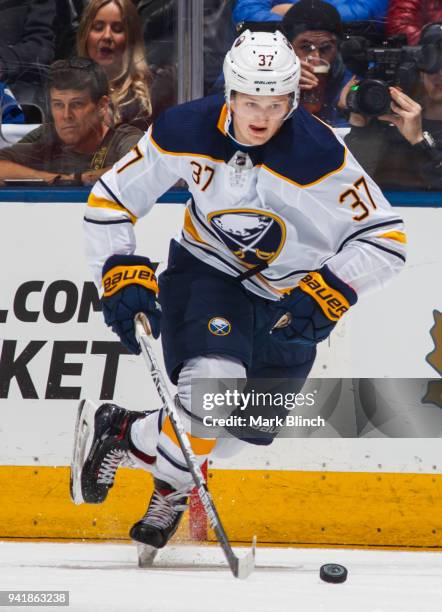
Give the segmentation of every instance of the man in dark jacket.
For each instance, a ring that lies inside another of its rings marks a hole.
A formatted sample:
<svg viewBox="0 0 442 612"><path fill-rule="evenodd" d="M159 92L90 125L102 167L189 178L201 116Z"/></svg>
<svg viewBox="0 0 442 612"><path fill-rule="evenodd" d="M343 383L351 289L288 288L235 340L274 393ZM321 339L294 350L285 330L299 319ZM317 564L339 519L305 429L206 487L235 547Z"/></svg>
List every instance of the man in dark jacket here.
<svg viewBox="0 0 442 612"><path fill-rule="evenodd" d="M0 0L0 79L8 85L20 102L39 102L38 95L47 66L53 61L55 37L53 27L56 10L56 0L17 0L13 2L6 0Z"/></svg>

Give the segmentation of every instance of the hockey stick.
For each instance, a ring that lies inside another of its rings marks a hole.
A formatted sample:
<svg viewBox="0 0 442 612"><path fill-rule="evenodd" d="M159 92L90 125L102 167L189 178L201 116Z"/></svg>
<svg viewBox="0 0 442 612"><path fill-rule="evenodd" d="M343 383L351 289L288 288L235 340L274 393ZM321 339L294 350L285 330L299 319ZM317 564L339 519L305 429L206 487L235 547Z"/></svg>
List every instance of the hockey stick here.
<svg viewBox="0 0 442 612"><path fill-rule="evenodd" d="M176 408L175 403L169 391L148 338L151 333L147 318L142 312L135 316L135 333L145 360L148 366L158 393L169 417L192 477L197 488L200 499L223 551L230 568L234 576L241 579L246 579L255 568L255 556L256 536L254 536L251 549L244 558L237 557L233 551L202 473Z"/></svg>

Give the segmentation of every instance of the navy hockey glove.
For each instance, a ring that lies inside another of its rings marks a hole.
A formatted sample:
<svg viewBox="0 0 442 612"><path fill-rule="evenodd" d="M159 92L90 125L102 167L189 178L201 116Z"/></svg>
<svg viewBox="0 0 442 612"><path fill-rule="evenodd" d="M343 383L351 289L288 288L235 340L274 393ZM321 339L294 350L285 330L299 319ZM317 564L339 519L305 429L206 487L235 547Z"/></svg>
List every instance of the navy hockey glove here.
<svg viewBox="0 0 442 612"><path fill-rule="evenodd" d="M354 290L348 285L335 276L327 266L323 266L319 271L312 272L303 277L296 288L278 304L281 308L280 313L273 322L272 335L277 340L309 345L315 344L327 338L339 320L351 306L357 302L357 296Z"/></svg>
<svg viewBox="0 0 442 612"><path fill-rule="evenodd" d="M160 321L161 311L156 299L158 287L154 271L155 267L147 257L132 255L113 255L104 264L102 274L102 282L104 289L102 300L102 308L105 322L119 337L123 345L132 353L136 354L140 353L139 345L135 337L134 318L137 313L142 312L146 314L154 337L158 339L160 332Z"/></svg>

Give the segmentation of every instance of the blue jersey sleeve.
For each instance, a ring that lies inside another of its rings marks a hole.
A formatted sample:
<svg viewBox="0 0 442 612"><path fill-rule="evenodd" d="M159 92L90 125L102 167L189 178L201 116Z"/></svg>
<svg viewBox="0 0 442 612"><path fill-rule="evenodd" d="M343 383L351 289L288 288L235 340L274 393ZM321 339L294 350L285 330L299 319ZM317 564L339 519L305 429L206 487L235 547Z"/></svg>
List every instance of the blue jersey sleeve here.
<svg viewBox="0 0 442 612"><path fill-rule="evenodd" d="M347 0L328 0L328 2L338 10L344 22L350 21L367 20L385 21L388 5L388 0L352 0L352 3ZM272 12L273 7L284 2L280 0L237 0L233 13L233 17L235 24L245 21L275 21L282 20L280 16Z"/></svg>
<svg viewBox="0 0 442 612"><path fill-rule="evenodd" d="M1 82L0 87L1 120L3 124L23 124L25 119L23 112L10 89Z"/></svg>
<svg viewBox="0 0 442 612"><path fill-rule="evenodd" d="M272 12L271 11L272 7L281 3L279 0L237 0L233 13L233 18L235 25L244 21L280 21L282 18L278 15Z"/></svg>
<svg viewBox="0 0 442 612"><path fill-rule="evenodd" d="M326 0L338 10L344 22L350 21L367 20L385 21L388 5L388 0L352 0L352 2L348 2L348 0Z"/></svg>

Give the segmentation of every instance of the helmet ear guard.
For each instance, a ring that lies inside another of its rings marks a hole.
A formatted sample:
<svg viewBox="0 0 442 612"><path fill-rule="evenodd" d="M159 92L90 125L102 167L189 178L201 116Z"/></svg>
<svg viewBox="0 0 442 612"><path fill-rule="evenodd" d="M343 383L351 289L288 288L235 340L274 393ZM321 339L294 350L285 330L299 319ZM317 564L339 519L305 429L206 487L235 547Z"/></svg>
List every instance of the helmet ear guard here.
<svg viewBox="0 0 442 612"><path fill-rule="evenodd" d="M301 72L300 61L286 37L280 31L270 32L252 32L246 29L235 41L232 47L226 55L223 68L225 83L225 95L228 109L230 113L230 99L233 91L246 94L260 96L292 95L291 109L284 119L288 118L298 106L299 100L299 83Z"/></svg>

